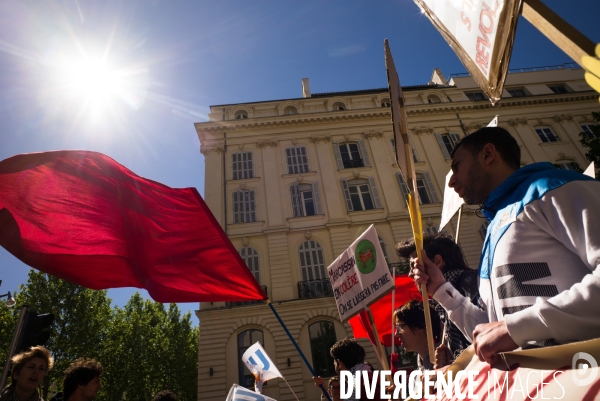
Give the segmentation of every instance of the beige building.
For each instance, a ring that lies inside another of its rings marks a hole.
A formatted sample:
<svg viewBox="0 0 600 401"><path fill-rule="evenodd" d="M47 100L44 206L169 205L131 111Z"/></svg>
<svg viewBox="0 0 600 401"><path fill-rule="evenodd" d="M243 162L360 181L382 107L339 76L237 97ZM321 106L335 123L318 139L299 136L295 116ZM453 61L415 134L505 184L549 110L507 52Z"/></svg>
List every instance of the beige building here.
<svg viewBox="0 0 600 401"><path fill-rule="evenodd" d="M388 92L386 88L345 92L311 94L307 79L303 79L301 98L212 106L209 121L195 124L206 164L204 199L268 295L292 334L319 375L330 376L334 367L327 353L330 343L353 334L349 325L340 322L324 269L370 225L374 223L390 264L400 262L394 251L395 242L411 235L408 212L403 201L403 185L395 162ZM435 232L440 220L445 177L450 169L449 153L457 140L483 126L499 114L499 124L514 135L522 148L523 164L548 160L569 169L573 161L585 168L588 164L578 140L580 132L592 123L591 112L599 110L598 95L584 82L582 69L566 66L518 71L508 75L504 97L497 108L492 107L471 77L459 75L447 80L437 68L426 85L404 87L425 230ZM260 340L300 400L318 400L320 393L311 380L311 375L269 308L263 303L201 303L198 315L200 322L198 377L198 400L222 400L234 382L251 387L251 375L243 368L240 358L245 349ZM462 215L460 243L470 267L477 267L486 224L469 208ZM281 401L296 399L283 380L275 379L264 387L265 394ZM369 362L377 363L370 343L363 341ZM456 216L445 230L455 233Z"/></svg>

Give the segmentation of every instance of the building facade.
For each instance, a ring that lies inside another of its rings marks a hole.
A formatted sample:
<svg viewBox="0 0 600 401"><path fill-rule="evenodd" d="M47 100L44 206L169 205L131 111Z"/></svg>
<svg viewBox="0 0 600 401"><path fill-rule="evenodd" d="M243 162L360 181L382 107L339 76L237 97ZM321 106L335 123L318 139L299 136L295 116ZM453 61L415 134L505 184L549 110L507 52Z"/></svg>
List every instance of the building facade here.
<svg viewBox="0 0 600 401"><path fill-rule="evenodd" d="M303 98L212 106L209 121L195 124L206 166L204 199L242 257L266 292L313 367L324 377L332 376L333 366L327 350L334 341L353 335L350 326L340 322L326 274L326 267L370 225L374 223L389 264L401 262L394 252L395 243L411 235L409 215L404 201L405 186L395 161L389 95L386 88L346 92L311 94L307 78L303 82ZM407 104L409 125L425 232L436 232L440 220L445 178L450 169L450 151L460 138L486 125L498 114L500 125L514 135L522 149L522 165L548 160L564 168L571 168L574 161L584 168L588 165L578 134L592 124L591 113L599 110L598 95L584 82L582 69L568 65L558 67L516 71L508 74L504 99L494 109L470 76L454 76L449 80L436 68L428 84L403 88ZM321 392L313 384L309 371L266 303L216 303L201 303L197 314L200 321L198 376L198 400L224 399L233 382L251 387L252 377L241 365L241 356L248 346L259 340L300 400L318 400ZM475 208L464 208L459 241L469 265L476 269L487 225L475 212ZM296 399L285 382L277 378L263 387L263 393L280 401ZM367 352L367 359L379 369L371 344L361 340ZM456 216L444 230L454 234L457 223Z"/></svg>

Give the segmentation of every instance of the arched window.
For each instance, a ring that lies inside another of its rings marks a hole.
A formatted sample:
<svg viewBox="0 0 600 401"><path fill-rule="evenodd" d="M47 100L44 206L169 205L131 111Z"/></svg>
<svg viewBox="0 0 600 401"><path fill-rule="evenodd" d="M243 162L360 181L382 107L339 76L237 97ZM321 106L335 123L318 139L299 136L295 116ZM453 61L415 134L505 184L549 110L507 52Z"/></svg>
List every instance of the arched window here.
<svg viewBox="0 0 600 401"><path fill-rule="evenodd" d="M346 110L346 107L344 103L340 102L335 102L334 104L333 102L332 109L334 111L342 111Z"/></svg>
<svg viewBox="0 0 600 401"><path fill-rule="evenodd" d="M432 104L435 103L442 103L442 101L439 96L432 94L427 97L428 103Z"/></svg>
<svg viewBox="0 0 600 401"><path fill-rule="evenodd" d="M324 260L322 248L316 241L304 241L299 248L299 255L303 281L314 280L321 280L327 278L325 270Z"/></svg>
<svg viewBox="0 0 600 401"><path fill-rule="evenodd" d="M284 108L284 113L285 115L289 115L298 114L297 108L294 106L288 106Z"/></svg>
<svg viewBox="0 0 600 401"><path fill-rule="evenodd" d="M243 223L256 222L256 213L255 194L254 190L244 189L246 190L238 190L233 193L233 210L234 224Z"/></svg>
<svg viewBox="0 0 600 401"><path fill-rule="evenodd" d="M249 347L258 341L264 346L263 332L257 329L249 329L238 334L237 338L238 350L238 361L239 383L242 386L248 388L253 388L255 380L253 375L242 361L242 356Z"/></svg>
<svg viewBox="0 0 600 401"><path fill-rule="evenodd" d="M318 376L325 377L330 377L336 374L334 366L333 359L330 354L331 347L336 341L335 328L332 322L326 320L322 320L314 323L309 326L309 331L312 357L314 368Z"/></svg>
<svg viewBox="0 0 600 401"><path fill-rule="evenodd" d="M242 248L238 251L242 259L248 267L256 280L260 283L259 264L259 259L258 252L254 248L248 247L244 247L246 248Z"/></svg>
<svg viewBox="0 0 600 401"><path fill-rule="evenodd" d="M387 107L391 107L391 103L389 99L385 98L381 100L380 105L383 108Z"/></svg>
<svg viewBox="0 0 600 401"><path fill-rule="evenodd" d="M390 261L389 261L385 242L382 237L378 236L380 245L383 252L386 263L390 264Z"/></svg>
<svg viewBox="0 0 600 401"><path fill-rule="evenodd" d="M240 110L236 112L234 116L235 119L247 119L248 117L248 115L247 111L243 110Z"/></svg>

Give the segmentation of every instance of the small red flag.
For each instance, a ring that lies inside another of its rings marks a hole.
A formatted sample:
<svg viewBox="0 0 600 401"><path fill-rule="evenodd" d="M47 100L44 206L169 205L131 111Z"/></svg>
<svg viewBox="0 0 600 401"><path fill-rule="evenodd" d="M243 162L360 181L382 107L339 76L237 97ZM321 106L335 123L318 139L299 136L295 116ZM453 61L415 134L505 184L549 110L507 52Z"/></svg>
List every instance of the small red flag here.
<svg viewBox="0 0 600 401"><path fill-rule="evenodd" d="M23 262L41 271L92 289L127 287L145 288L154 300L161 302L203 302L261 300L267 297L196 190L192 188L175 189L138 176L106 155L85 151L57 151L13 156L0 162L0 244Z"/></svg>
<svg viewBox="0 0 600 401"><path fill-rule="evenodd" d="M393 292L390 292L369 306L381 341L386 346L390 346L392 337L391 318L393 312L391 309ZM405 275L395 277L396 290L395 288L395 307L398 308L408 301L416 299L421 301L422 297L413 279ZM369 320L366 314L361 318L360 314L349 319L353 332L355 338L369 338L372 343L375 343L375 338L369 324Z"/></svg>

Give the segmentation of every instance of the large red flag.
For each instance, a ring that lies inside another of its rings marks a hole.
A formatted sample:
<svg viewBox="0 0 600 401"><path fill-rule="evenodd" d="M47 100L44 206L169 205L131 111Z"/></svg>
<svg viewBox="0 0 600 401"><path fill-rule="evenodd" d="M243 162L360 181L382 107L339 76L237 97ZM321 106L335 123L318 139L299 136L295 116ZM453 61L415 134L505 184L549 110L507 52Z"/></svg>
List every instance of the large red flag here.
<svg viewBox="0 0 600 401"><path fill-rule="evenodd" d="M145 288L155 301L163 302L239 301L267 299L265 294L195 188L174 189L138 176L106 155L85 151L57 151L14 156L0 162L0 244L23 262L42 271L92 289L127 287Z"/></svg>
<svg viewBox="0 0 600 401"><path fill-rule="evenodd" d="M369 306L382 344L389 346L391 345L391 338L393 335L391 325L392 307L392 296L393 292L390 292ZM421 301L422 297L413 279L405 275L395 277L396 290L395 288L395 307L398 308L408 301L415 299ZM371 342L375 342L374 335L369 325L368 318L364 317L361 320L361 315L357 315L349 319L355 338L369 338Z"/></svg>

